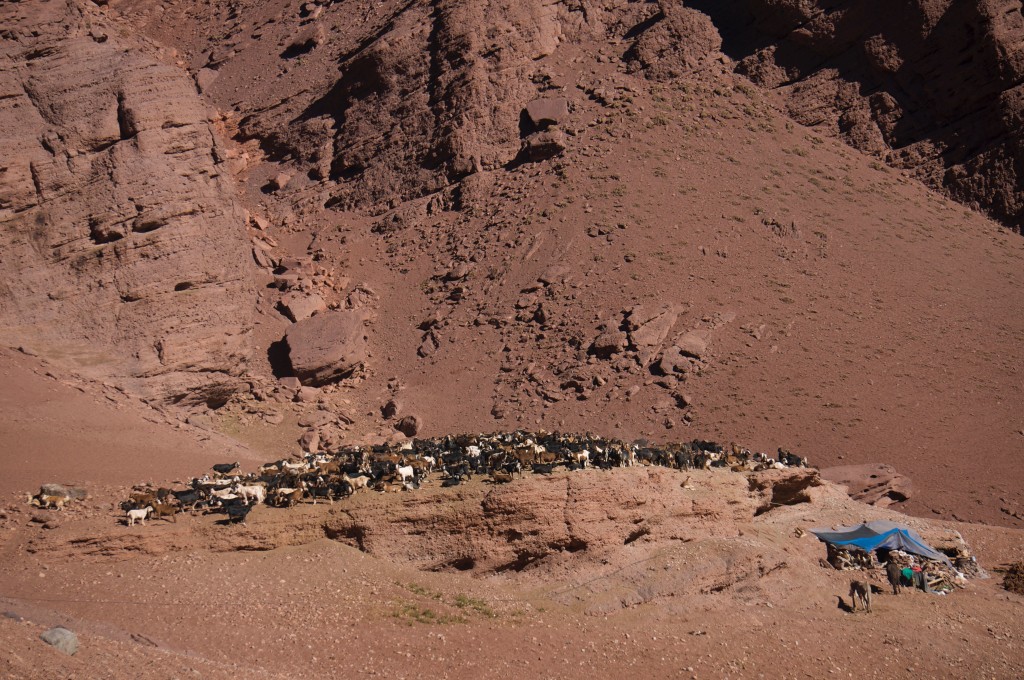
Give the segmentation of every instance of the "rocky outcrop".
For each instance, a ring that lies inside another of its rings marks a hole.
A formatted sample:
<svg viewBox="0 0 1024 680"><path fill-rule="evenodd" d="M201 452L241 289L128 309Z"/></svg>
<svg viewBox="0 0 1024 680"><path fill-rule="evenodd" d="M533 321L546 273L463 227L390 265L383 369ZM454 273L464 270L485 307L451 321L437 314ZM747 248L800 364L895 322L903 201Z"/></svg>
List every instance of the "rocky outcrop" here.
<svg viewBox="0 0 1024 680"><path fill-rule="evenodd" d="M250 258L241 209L234 202L232 185L221 172L222 153L192 80L179 69L160 63L153 51L108 28L95 10L75 3L33 1L5 4L0 10L3 39L0 56L0 145L4 149L0 178L0 256L5 277L0 287L0 342L36 347L50 358L95 377L115 377L134 384L138 390L175 401L197 399L219 403L234 389L248 359L251 322Z"/></svg>
<svg viewBox="0 0 1024 680"><path fill-rule="evenodd" d="M829 2L798 0L749 0L727 3L704 0L687 4L709 14L722 33L725 52L739 61L738 70L758 83L780 91L793 118L805 125L830 128L860 150L880 155L892 166L909 169L930 185L971 206L980 208L1019 231L1024 225L1024 29L1024 16L1017 0L908 0L901 2Z"/></svg>
<svg viewBox="0 0 1024 680"><path fill-rule="evenodd" d="M886 506L908 500L912 493L911 480L890 466L881 463L830 467L822 470L821 474L824 479L846 487L851 498L872 505Z"/></svg>
<svg viewBox="0 0 1024 680"><path fill-rule="evenodd" d="M240 126L243 137L260 139L273 156L291 156L311 166L313 175L330 183L329 200L333 207L383 209L395 199L408 199L432 193L473 172L502 166L514 159L520 148L519 112L537 91L530 78L534 60L552 52L559 42L558 3L542 0L513 3L494 3L465 0L440 0L431 4L409 3L378 25L368 24L353 30L362 34L356 47L340 57L338 79L313 101L303 93L245 118ZM350 16L345 26L353 31Z"/></svg>
<svg viewBox="0 0 1024 680"><path fill-rule="evenodd" d="M648 21L648 26L638 37L635 43L626 56L632 70L642 70L648 78L665 81L679 78L705 65L718 55L721 47L721 36L709 17L704 13L685 7L675 0L660 0L658 13Z"/></svg>

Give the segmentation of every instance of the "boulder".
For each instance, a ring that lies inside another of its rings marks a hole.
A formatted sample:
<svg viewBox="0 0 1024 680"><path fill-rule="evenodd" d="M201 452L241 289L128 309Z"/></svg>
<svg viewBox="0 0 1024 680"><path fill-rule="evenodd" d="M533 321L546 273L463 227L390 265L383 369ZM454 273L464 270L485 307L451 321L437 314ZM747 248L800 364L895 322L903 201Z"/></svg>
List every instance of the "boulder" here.
<svg viewBox="0 0 1024 680"><path fill-rule="evenodd" d="M315 453L319 451L320 439L319 432L315 429L309 429L302 434L299 439L298 442L303 451L310 453Z"/></svg>
<svg viewBox="0 0 1024 680"><path fill-rule="evenodd" d="M637 348L639 358L645 365L661 347L677 320L679 311L673 306L652 310L642 306L632 308L629 317L631 343Z"/></svg>
<svg viewBox="0 0 1024 680"><path fill-rule="evenodd" d="M50 629L41 634L40 637L43 641L68 655L74 655L78 650L79 643L76 634L65 628L59 626Z"/></svg>
<svg viewBox="0 0 1024 680"><path fill-rule="evenodd" d="M277 174L274 178L269 181L267 186L272 191L276 191L284 189L288 184L291 178L289 174L281 172Z"/></svg>
<svg viewBox="0 0 1024 680"><path fill-rule="evenodd" d="M336 418L329 412L320 410L315 412L303 415L297 420L298 425L302 427L313 428L319 428L325 426Z"/></svg>
<svg viewBox="0 0 1024 680"><path fill-rule="evenodd" d="M708 64L720 52L722 40L718 30L708 15L695 9L683 7L681 3L662 3L660 5L662 12L661 19L643 32L627 54L630 70L642 70L647 77L655 80L666 81L677 79Z"/></svg>
<svg viewBox="0 0 1024 680"><path fill-rule="evenodd" d="M552 125L562 124L568 117L569 111L567 97L542 97L528 103L525 110L528 117L535 128L542 129Z"/></svg>
<svg viewBox="0 0 1024 680"><path fill-rule="evenodd" d="M394 418L400 410L399 405L394 399L390 399L381 409L382 417L386 419Z"/></svg>
<svg viewBox="0 0 1024 680"><path fill-rule="evenodd" d="M294 400L303 403L314 403L320 398L320 391L317 387L303 386L296 391L296 394Z"/></svg>
<svg viewBox="0 0 1024 680"><path fill-rule="evenodd" d="M689 361L678 346L673 346L666 349L662 354L655 366L656 371L664 375L671 375L684 372L689 368Z"/></svg>
<svg viewBox="0 0 1024 680"><path fill-rule="evenodd" d="M281 311L294 322L302 321L326 310L327 306L322 297L316 293L308 294L297 292L290 292L283 295L280 304Z"/></svg>
<svg viewBox="0 0 1024 680"><path fill-rule="evenodd" d="M52 483L42 484L40 488L40 494L45 495L65 497L70 497L70 493L67 487L60 484Z"/></svg>
<svg viewBox="0 0 1024 680"><path fill-rule="evenodd" d="M395 429L399 432L408 437L414 437L419 431L421 427L420 419L415 415L408 415L399 420L395 425Z"/></svg>
<svg viewBox="0 0 1024 680"><path fill-rule="evenodd" d="M187 417L186 421L188 424L201 429L210 430L214 430L214 424L213 420L209 415L201 414L192 414Z"/></svg>
<svg viewBox="0 0 1024 680"><path fill-rule="evenodd" d="M301 383L298 378L291 376L287 377L283 377L279 379L281 386L290 389L294 389L296 390L301 387Z"/></svg>
<svg viewBox="0 0 1024 680"><path fill-rule="evenodd" d="M202 68L196 74L195 79L200 93L207 93L219 74L216 70L208 68Z"/></svg>
<svg viewBox="0 0 1024 680"><path fill-rule="evenodd" d="M861 464L826 468L821 471L821 476L825 479L847 487L848 494L855 500L873 505L884 506L908 500L912 492L911 480L887 464Z"/></svg>
<svg viewBox="0 0 1024 680"><path fill-rule="evenodd" d="M594 340L589 351L600 359L608 359L615 355L624 351L628 345L628 339L626 333L617 330L604 332Z"/></svg>
<svg viewBox="0 0 1024 680"><path fill-rule="evenodd" d="M552 158L562 153L567 148L565 134L560 129L548 129L528 136L524 141L521 153L522 157L529 161L540 161Z"/></svg>
<svg viewBox="0 0 1024 680"><path fill-rule="evenodd" d="M707 353L707 342L703 336L696 332L691 331L684 334L676 341L675 346L683 355L700 359Z"/></svg>
<svg viewBox="0 0 1024 680"><path fill-rule="evenodd" d="M550 266L538 277L538 281L545 285L551 285L565 282L569 277L572 270L568 266L560 264L555 264Z"/></svg>
<svg viewBox="0 0 1024 680"><path fill-rule="evenodd" d="M295 323L287 332L284 339L293 371L303 385L319 386L350 376L363 365L366 358L365 314L352 310L334 310Z"/></svg>

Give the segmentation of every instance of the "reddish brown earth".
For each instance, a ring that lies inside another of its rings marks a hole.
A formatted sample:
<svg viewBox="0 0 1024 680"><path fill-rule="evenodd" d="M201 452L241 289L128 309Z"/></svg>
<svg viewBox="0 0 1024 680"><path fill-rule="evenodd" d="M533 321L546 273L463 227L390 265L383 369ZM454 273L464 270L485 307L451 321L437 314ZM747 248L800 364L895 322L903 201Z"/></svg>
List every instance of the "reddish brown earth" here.
<svg viewBox="0 0 1024 680"><path fill-rule="evenodd" d="M631 666L655 675L820 676L830 672L1019 677L1022 657L1014 615L1021 603L987 580L946 598L879 596L877 617L850 616L835 607L847 579L818 569L819 546L792 530L906 512L924 527L958 527L988 569L1018 558L1024 518L1022 383L1024 241L974 208L1018 229L1020 224L1020 2L913 2L880 12L870 3L717 3L523 2L235 2L227 4L32 0L0 6L0 271L0 444L4 501L1 596L32 623L0 619L12 675L30 677L113 668L141 677L248 672L291 677L330 668L393 675L524 675L541 666L554 675L618 675ZM215 527L210 517L127 530L109 510L132 482L185 479L218 462L241 461L247 470L319 438L322 445L519 428L593 432L628 439L737 441L758 450L790 449L824 468L844 467L853 493L877 494L868 471L887 463L910 498L887 509L851 504L829 485L814 503L747 517L748 493L714 477L710 517L672 516L674 484L614 474L516 484L506 519L519 534L563 528L565 484L580 484L588 548L572 552L574 534L551 535L536 570L492 573L513 559L452 518L481 507L489 488L358 501L358 520L383 531L367 554L346 544L341 508L263 514L247 528ZM703 592L686 569L641 569L573 600L551 594L623 567L638 548L680 565L701 555L695 542L727 564L786 563L786 568ZM48 531L29 521L23 494L50 480L85 485L94 495ZM40 625L67 620L86 640L82 653L67 660L36 641ZM633 511L673 529L621 545ZM459 558L466 544L480 551L473 574L422 571ZM483 600L496 616L452 603L459 594ZM411 606L431 608L441 621L410 622ZM632 511L622 489L632 486L645 502Z"/></svg>

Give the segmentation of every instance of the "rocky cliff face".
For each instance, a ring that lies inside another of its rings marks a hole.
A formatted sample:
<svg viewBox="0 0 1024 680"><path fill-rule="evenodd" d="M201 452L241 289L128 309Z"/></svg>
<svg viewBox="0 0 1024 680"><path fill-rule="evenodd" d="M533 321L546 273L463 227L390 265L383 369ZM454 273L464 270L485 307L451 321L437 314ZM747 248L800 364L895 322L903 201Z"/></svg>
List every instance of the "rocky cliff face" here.
<svg viewBox="0 0 1024 680"><path fill-rule="evenodd" d="M272 155L290 156L310 164L312 177L330 182L330 206L340 208L385 206L395 199L408 199L432 193L473 172L500 167L514 159L520 147L520 111L536 87L531 81L533 60L551 53L559 42L558 3L543 0L515 3L444 0L433 3L385 3L379 12L368 11L361 24L349 15L336 13L314 28L288 38L295 56L318 48L332 21L345 20L343 29L358 41L338 55L333 85L321 95L310 99L307 85L277 105L245 117L241 125L242 135L261 139ZM295 65L296 70L310 72L308 59ZM338 45L324 45L324 52Z"/></svg>
<svg viewBox="0 0 1024 680"><path fill-rule="evenodd" d="M788 0L750 0L728 3L703 0L687 3L709 14L722 32L725 51L740 61L737 69L758 83L781 92L791 116L803 125L829 127L860 150L879 155L892 165L910 170L929 185L1020 230L1024 225L1024 28L1024 17L1020 0L918 0L855 2Z"/></svg>
<svg viewBox="0 0 1024 680"><path fill-rule="evenodd" d="M193 83L183 71L158 61L153 50L111 27L91 9L73 2L41 1L5 4L0 10L0 146L4 148L0 179L0 263L6 276L0 286L0 341L26 346L88 374L126 379L141 391L172 400L200 398L215 403L231 391L246 363L252 312L251 267L242 209L234 202L231 182L220 172L223 154Z"/></svg>

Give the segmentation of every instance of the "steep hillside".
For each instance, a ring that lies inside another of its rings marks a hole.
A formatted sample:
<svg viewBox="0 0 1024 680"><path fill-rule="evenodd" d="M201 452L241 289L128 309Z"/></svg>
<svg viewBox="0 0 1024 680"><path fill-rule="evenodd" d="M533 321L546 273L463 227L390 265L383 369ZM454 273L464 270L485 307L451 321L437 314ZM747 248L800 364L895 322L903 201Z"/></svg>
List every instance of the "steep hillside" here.
<svg viewBox="0 0 1024 680"><path fill-rule="evenodd" d="M395 3L237 3L222 7L116 0L99 11L111 25L132 26L165 47L161 69L187 69L210 109L213 143L223 156L214 185L239 216L224 251L190 240L179 256L240 271L257 261L255 305L213 283L177 292L139 327L151 343L160 314L182 314L178 301L196 295L196 325L224 343L251 336L252 353L234 352L195 383L243 372L250 386L202 418L268 452L285 437L326 444L406 435L532 427L597 431L626 438L732 438L764 450L794 448L820 465L888 462L916 482L908 511L1019 524L1024 513L1017 459L1024 444L1018 408L1024 317L1017 294L1024 254L1019 238L831 137L793 123L782 111L788 101L736 74L734 40L723 17L668 3L526 4L497 8L483 2ZM251 335L216 331L254 312ZM132 347L119 337L96 342L99 348ZM101 247L125 248L139 233Z"/></svg>
<svg viewBox="0 0 1024 680"><path fill-rule="evenodd" d="M743 1L726 3L700 0L686 3L708 13L722 31L725 51L739 61L737 71L782 94L788 113L799 123L838 134L854 147L884 159L891 166L907 169L924 182L1020 231L1024 225L1024 7L1019 0L915 0L864 2Z"/></svg>

